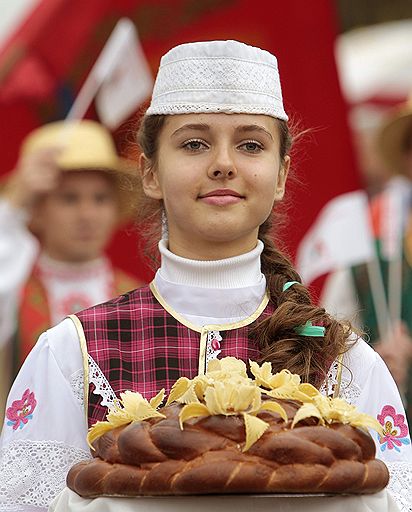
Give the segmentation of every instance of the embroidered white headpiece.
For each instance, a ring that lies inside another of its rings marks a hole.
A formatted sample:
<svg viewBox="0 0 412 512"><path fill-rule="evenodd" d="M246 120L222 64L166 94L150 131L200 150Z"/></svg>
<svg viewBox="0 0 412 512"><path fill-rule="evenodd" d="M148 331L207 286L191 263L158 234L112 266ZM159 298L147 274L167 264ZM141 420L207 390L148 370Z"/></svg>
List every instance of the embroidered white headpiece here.
<svg viewBox="0 0 412 512"><path fill-rule="evenodd" d="M213 41L182 44L172 49L162 57L153 92L151 104L146 115L163 114L210 113L239 113L262 114L288 121L283 105L281 88L276 57L267 51L237 41L230 40L226 41Z"/></svg>

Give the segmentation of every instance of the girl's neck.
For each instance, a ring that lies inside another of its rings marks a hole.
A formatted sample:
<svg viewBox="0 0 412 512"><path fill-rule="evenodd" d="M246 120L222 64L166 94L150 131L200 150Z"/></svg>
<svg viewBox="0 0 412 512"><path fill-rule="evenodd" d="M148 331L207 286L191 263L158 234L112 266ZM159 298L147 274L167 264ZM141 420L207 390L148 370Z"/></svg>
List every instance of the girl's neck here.
<svg viewBox="0 0 412 512"><path fill-rule="evenodd" d="M184 258L173 253L168 249L168 244L167 240L163 239L159 242L159 249L161 256L161 267L158 272L162 279L171 283L204 288L227 289L248 287L260 284L264 278L261 272L260 263L260 257L264 247L262 242L258 240L256 247L247 253L225 259L202 261L192 259Z"/></svg>

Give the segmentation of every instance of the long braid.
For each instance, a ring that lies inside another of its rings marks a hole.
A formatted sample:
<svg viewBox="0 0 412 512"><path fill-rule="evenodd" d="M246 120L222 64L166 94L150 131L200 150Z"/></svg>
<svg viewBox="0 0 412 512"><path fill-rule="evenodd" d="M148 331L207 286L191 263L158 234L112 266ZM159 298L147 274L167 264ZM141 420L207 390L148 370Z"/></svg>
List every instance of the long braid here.
<svg viewBox="0 0 412 512"><path fill-rule="evenodd" d="M292 373L298 373L304 381L309 382L318 387L324 380L331 364L338 355L346 351L349 347L347 340L350 334L350 326L339 322L332 318L324 309L313 304L310 294L304 285L297 283L284 292L283 285L289 281L301 281L300 277L286 256L276 249L271 234L271 219L269 218L260 228L259 237L264 244L264 250L262 254L262 269L267 281L267 288L270 299L275 308L274 313L257 324L252 334L261 349L261 361L270 361L275 372L287 367ZM295 331L296 327L303 325L309 320L315 325L322 325L326 329L324 337L310 337L298 335Z"/></svg>

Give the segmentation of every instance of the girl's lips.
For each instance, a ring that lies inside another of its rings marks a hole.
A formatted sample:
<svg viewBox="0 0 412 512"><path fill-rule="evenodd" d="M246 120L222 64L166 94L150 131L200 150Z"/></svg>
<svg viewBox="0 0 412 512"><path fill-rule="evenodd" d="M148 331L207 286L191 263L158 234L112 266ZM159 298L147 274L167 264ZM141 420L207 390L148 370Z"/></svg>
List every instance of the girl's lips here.
<svg viewBox="0 0 412 512"><path fill-rule="evenodd" d="M214 196L232 196L242 198L241 194L233 190L225 188L226 189L217 189L209 192L200 196L202 198Z"/></svg>
<svg viewBox="0 0 412 512"><path fill-rule="evenodd" d="M244 199L244 197L236 191L229 188L220 188L207 193L200 196L201 201L216 206L226 206L238 203Z"/></svg>
<svg viewBox="0 0 412 512"><path fill-rule="evenodd" d="M240 196L236 196L232 195L227 194L229 195L212 195L204 196L200 198L202 202L204 202L210 205L221 206L226 206L238 203L244 199Z"/></svg>
<svg viewBox="0 0 412 512"><path fill-rule="evenodd" d="M245 198L237 192L229 189L217 189L201 196L200 195L200 199L204 202L208 204L219 206L225 206L238 203Z"/></svg>

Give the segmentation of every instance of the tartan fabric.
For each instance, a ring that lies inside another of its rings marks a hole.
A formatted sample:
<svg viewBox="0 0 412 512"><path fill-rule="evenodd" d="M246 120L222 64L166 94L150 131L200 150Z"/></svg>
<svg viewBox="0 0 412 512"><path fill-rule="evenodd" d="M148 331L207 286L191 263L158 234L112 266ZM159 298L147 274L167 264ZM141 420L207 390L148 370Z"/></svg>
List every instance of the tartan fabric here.
<svg viewBox="0 0 412 512"><path fill-rule="evenodd" d="M163 387L168 392L176 380L182 376L193 378L198 372L201 334L182 324L163 308L151 292L148 285L107 302L85 310L77 314L85 333L88 353L95 361L119 398L121 392L128 390L139 392L149 400ZM260 354L258 348L247 338L251 325L229 330L220 330L222 338L220 358L231 356L247 361L259 359ZM89 407L88 412L89 426L104 419L108 409L100 404L101 398L93 393L94 385L89 384ZM270 314L274 309L269 304L262 314Z"/></svg>

